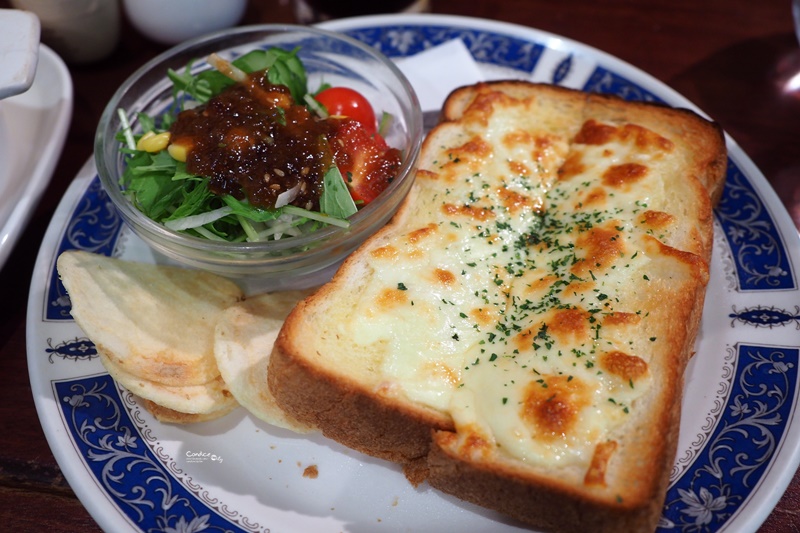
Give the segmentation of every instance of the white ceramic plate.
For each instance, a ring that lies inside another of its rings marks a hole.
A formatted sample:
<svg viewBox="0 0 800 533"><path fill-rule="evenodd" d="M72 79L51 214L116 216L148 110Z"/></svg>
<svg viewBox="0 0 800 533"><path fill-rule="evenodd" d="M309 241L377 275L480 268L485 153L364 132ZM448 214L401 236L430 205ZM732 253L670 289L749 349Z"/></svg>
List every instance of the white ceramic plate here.
<svg viewBox="0 0 800 533"><path fill-rule="evenodd" d="M0 269L4 264L42 195L48 185L63 147L72 114L73 96L71 76L61 58L45 45L40 45L38 63L32 85L26 92L0 101Z"/></svg>
<svg viewBox="0 0 800 533"><path fill-rule="evenodd" d="M263 424L241 409L215 422L179 427L160 424L141 409L127 392L118 388L104 371L90 342L69 318L69 301L53 267L58 253L73 247L143 261L154 261L152 253L123 226L99 186L92 163L87 163L67 192L54 217L38 258L29 300L28 351L31 384L41 421L54 453L71 486L100 525L108 531L224 531L319 532L428 531L511 532L521 528L492 513L440 494L426 486L413 489L396 466L353 452L323 438L295 436ZM763 176L733 141L729 139L730 167L724 198L716 212L715 246L709 291L695 357L689 367L679 449L659 530L754 532L779 499L800 462L800 424L797 416L800 308L795 264L800 256L797 231ZM546 33L507 24L443 16L386 16L338 21L328 25L379 47L392 58L404 57L452 39L461 39L487 77L522 77L692 108L684 98L644 73L592 48ZM308 475L312 465L319 475Z"/></svg>

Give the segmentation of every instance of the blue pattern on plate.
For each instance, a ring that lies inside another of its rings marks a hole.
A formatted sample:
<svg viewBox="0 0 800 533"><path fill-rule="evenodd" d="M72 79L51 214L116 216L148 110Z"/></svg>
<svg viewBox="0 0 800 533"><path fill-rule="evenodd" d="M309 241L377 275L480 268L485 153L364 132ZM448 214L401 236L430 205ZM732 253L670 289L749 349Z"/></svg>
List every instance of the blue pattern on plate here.
<svg viewBox="0 0 800 533"><path fill-rule="evenodd" d="M569 54L569 55L559 62L559 63L552 73L551 80L552 83L557 85L561 83L567 77L571 70L573 65L573 54Z"/></svg>
<svg viewBox="0 0 800 533"><path fill-rule="evenodd" d="M640 101L664 103L664 101L651 92L623 77L602 67L598 66L584 85L583 90L593 92L615 95L629 101Z"/></svg>
<svg viewBox="0 0 800 533"><path fill-rule="evenodd" d="M798 366L798 349L740 345L738 349L736 367L727 404L708 442L691 467L670 488L667 494L664 514L659 525L659 531L676 530L698 532L716 532L743 505L766 472L786 429L787 421L791 419L793 400L797 392Z"/></svg>
<svg viewBox="0 0 800 533"><path fill-rule="evenodd" d="M738 311L734 308L733 312L728 315L732 319L732 327L737 321L739 322L757 327L765 327L772 328L778 326L784 326L794 322L797 328L800 329L800 306L796 306L793 313L789 311L772 307L765 307L759 306Z"/></svg>
<svg viewBox="0 0 800 533"><path fill-rule="evenodd" d="M95 177L79 201L68 222L57 251L58 256L65 250L76 249L84 250L108 256L112 255L117 238L122 227L122 220L100 183L99 178ZM71 320L69 299L54 265L48 286L45 320Z"/></svg>
<svg viewBox="0 0 800 533"><path fill-rule="evenodd" d="M94 343L86 337L76 337L76 338L60 342L55 346L52 345L52 339L47 339L49 348L45 350L48 354L48 359L50 363L54 363L54 356L65 360L69 359L74 361L85 360L90 360L99 357Z"/></svg>
<svg viewBox="0 0 800 533"><path fill-rule="evenodd" d="M798 349L739 345L735 369L725 406L695 462L670 486L659 530L716 532L742 507L768 470L790 419L798 382ZM75 442L93 474L124 513L142 529L236 529L194 494L186 490L149 450L131 420L109 375L54 383L63 413ZM795 277L775 223L754 188L734 162L730 160L727 185L716 213L732 251L740 291L769 291L796 288ZM350 35L375 46L391 57L406 56L451 39L461 38L477 60L531 73L546 46L516 37L474 29L433 26L398 25L347 31ZM95 179L73 214L59 249L79 248L110 255L122 224ZM630 100L661 101L656 95L599 65L586 83L585 89L614 94ZM767 327L798 321L798 315L772 308L754 308L728 315L735 321ZM53 270L47 319L69 319L68 301L63 305L64 292ZM562 81L572 67L572 56L567 57L553 71L553 80Z"/></svg>
<svg viewBox="0 0 800 533"><path fill-rule="evenodd" d="M477 29L440 26L397 25L346 31L342 33L373 46L389 57L395 58L409 56L454 39L461 39L477 61L501 66L528 73L533 71L546 47L539 43L533 43L529 40L506 35L496 34Z"/></svg>
<svg viewBox="0 0 800 533"><path fill-rule="evenodd" d="M733 254L736 267L740 291L756 291L793 289L797 287L796 281L785 246L769 212L751 183L733 161L729 159L726 185L722 199L715 212Z"/></svg>
<svg viewBox="0 0 800 533"><path fill-rule="evenodd" d="M176 533L187 533L201 531L243 531L201 501L174 478L166 469L159 458L148 448L129 415L111 377L107 374L54 383L57 398L73 440L89 469L118 508L143 531L160 531Z"/></svg>

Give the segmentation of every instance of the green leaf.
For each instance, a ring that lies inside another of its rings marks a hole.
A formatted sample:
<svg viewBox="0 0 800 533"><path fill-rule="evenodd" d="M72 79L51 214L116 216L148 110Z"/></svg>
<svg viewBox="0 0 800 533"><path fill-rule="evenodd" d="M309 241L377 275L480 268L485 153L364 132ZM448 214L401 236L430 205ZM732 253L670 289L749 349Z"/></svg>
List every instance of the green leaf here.
<svg viewBox="0 0 800 533"><path fill-rule="evenodd" d="M323 178L323 190L320 199L320 211L324 214L339 218L346 219L358 211L358 210L339 170L336 165L332 165L325 174Z"/></svg>
<svg viewBox="0 0 800 533"><path fill-rule="evenodd" d="M267 50L268 60L272 62L268 71L268 79L270 83L288 87L295 102L302 104L304 101L304 97L307 92L307 77L305 69L301 61L297 55L298 49L287 51L277 48L272 48Z"/></svg>
<svg viewBox="0 0 800 533"><path fill-rule="evenodd" d="M210 211L209 204L217 197L208 188L206 179L200 181L196 181L189 185L181 183L180 185L181 197L180 202L171 214L160 221L173 220L178 219L197 214ZM177 180L172 180L177 184Z"/></svg>
<svg viewBox="0 0 800 533"><path fill-rule="evenodd" d="M126 192L134 203L145 215L154 220L159 221L167 212L174 200L182 195L182 186L178 183L173 181L168 173L150 173L141 177L134 177L127 183Z"/></svg>
<svg viewBox="0 0 800 533"><path fill-rule="evenodd" d="M151 132L156 130L155 120L146 113L138 112L137 116L141 130L144 133Z"/></svg>
<svg viewBox="0 0 800 533"><path fill-rule="evenodd" d="M381 116L378 128L378 132L380 135L385 137L388 133L389 129L393 123L394 119L393 115L385 111L384 111Z"/></svg>
<svg viewBox="0 0 800 533"><path fill-rule="evenodd" d="M194 61L190 61L187 65L182 73L169 68L167 74L173 85L173 97L180 110L183 109L183 105L186 95L199 103L206 103L210 98L215 93L206 79L199 75L194 77L191 73L191 68Z"/></svg>
<svg viewBox="0 0 800 533"><path fill-rule="evenodd" d="M230 195L226 195L221 198L225 203L233 209L234 214L256 222L264 222L273 220L279 217L281 213L281 209L265 209L253 206L245 200L239 200Z"/></svg>
<svg viewBox="0 0 800 533"><path fill-rule="evenodd" d="M142 151L135 151L134 160L129 162L127 170L134 176L144 175L150 173L165 173L171 176L176 172L177 165L177 161L171 157L167 151L162 151L152 154Z"/></svg>
<svg viewBox="0 0 800 533"><path fill-rule="evenodd" d="M232 61L235 66L248 73L265 70L265 69L270 68L275 61L278 54L269 50L254 50L243 55Z"/></svg>

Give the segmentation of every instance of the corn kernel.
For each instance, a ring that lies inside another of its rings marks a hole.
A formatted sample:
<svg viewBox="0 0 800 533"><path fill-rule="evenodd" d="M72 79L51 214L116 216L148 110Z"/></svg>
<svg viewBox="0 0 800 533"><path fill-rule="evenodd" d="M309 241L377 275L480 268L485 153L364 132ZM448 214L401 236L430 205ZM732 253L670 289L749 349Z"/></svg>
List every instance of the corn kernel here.
<svg viewBox="0 0 800 533"><path fill-rule="evenodd" d="M158 152L166 148L169 143L170 137L170 132L164 132L157 134L151 131L144 134L138 141L136 146L137 150L140 150L152 153Z"/></svg>
<svg viewBox="0 0 800 533"><path fill-rule="evenodd" d="M187 158L188 152L187 147L179 144L170 144L167 149L171 157L176 160L181 162L185 162Z"/></svg>

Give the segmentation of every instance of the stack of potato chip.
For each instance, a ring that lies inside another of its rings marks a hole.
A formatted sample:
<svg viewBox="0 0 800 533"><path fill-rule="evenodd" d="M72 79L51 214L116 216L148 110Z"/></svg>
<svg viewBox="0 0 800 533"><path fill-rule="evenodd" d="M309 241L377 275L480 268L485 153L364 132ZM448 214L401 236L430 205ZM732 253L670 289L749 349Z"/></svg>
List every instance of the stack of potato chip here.
<svg viewBox="0 0 800 533"><path fill-rule="evenodd" d="M241 405L260 419L277 426L303 432L310 429L289 418L276 406L267 386L267 366L274 341L286 315L310 291L290 291L261 295L248 299L233 281L206 272L169 266L130 262L82 251L67 251L58 256L58 272L70 298L72 317L95 345L103 365L115 381L141 399L141 404L161 422L188 423L212 420L225 415Z"/></svg>

